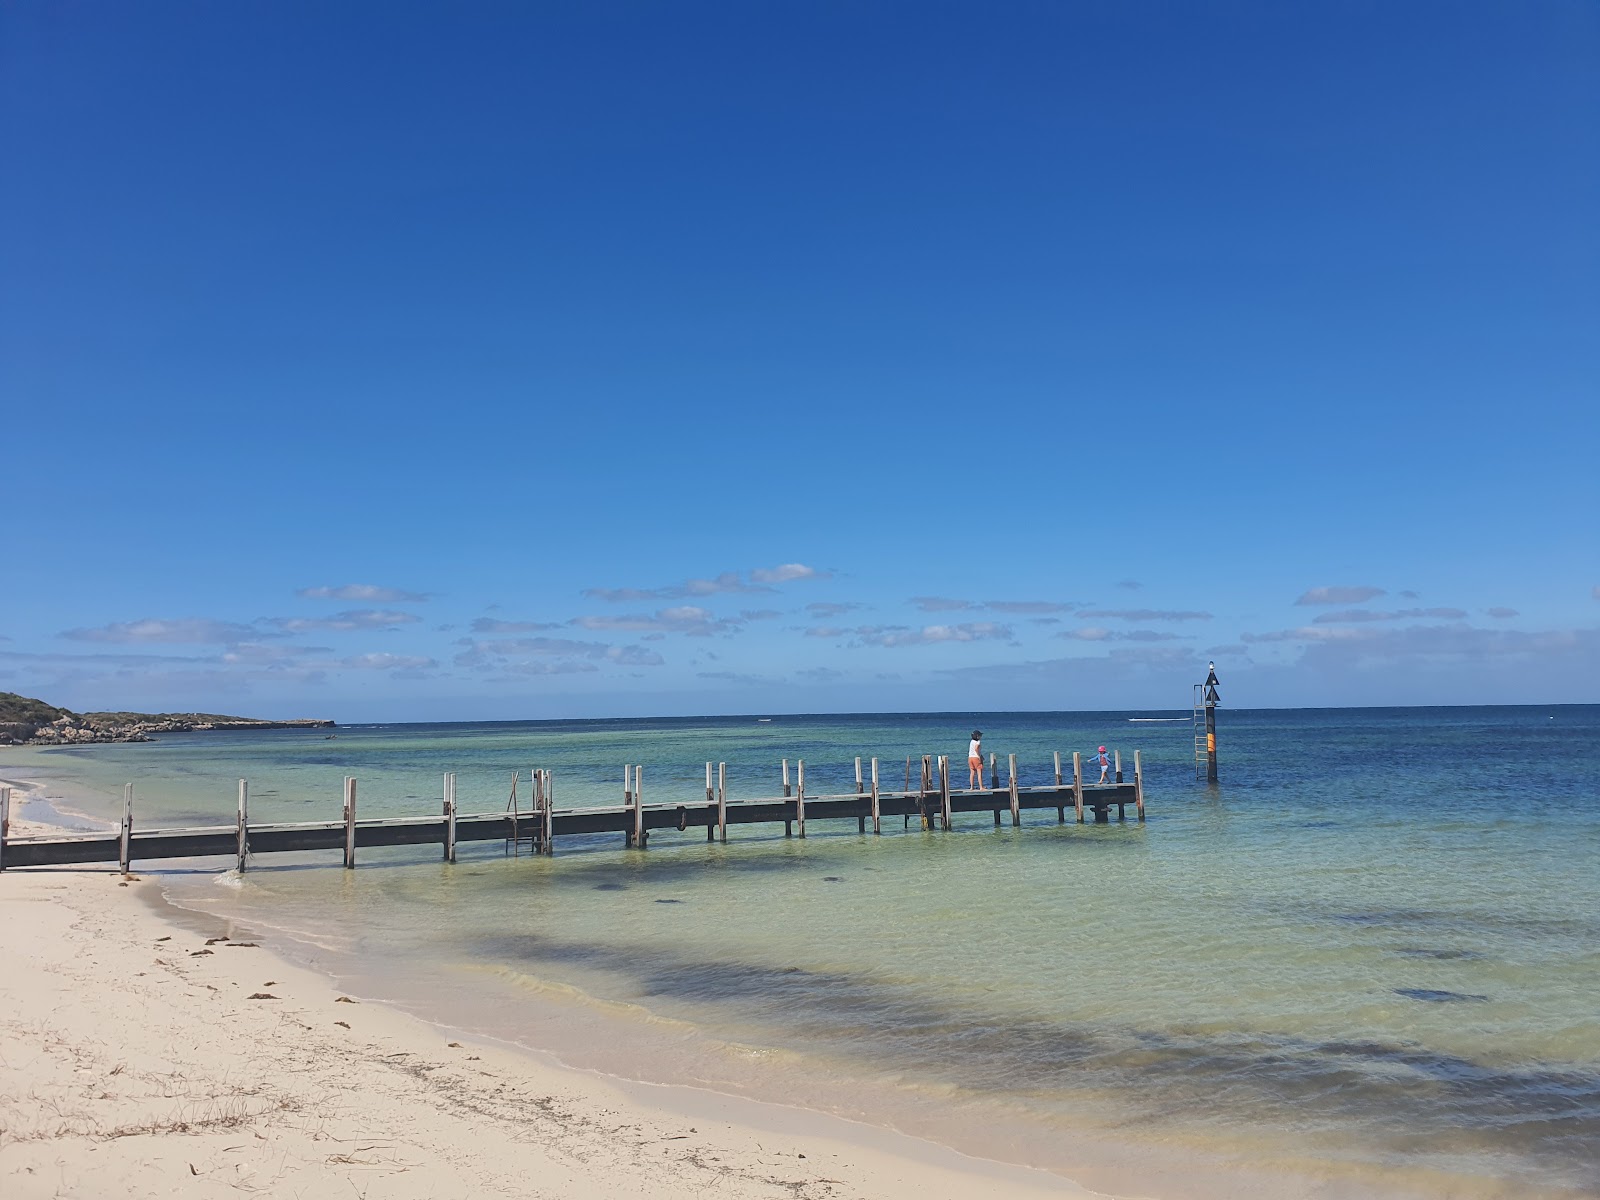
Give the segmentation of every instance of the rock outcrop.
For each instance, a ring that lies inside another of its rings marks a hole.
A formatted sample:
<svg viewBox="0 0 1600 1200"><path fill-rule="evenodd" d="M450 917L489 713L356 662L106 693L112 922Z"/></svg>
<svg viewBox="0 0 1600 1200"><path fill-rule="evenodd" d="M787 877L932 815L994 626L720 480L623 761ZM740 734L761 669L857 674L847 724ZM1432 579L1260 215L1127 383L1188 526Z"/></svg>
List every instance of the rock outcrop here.
<svg viewBox="0 0 1600 1200"><path fill-rule="evenodd" d="M240 730L335 727L335 721L325 719L267 720L199 713L170 713L94 712L80 714L12 693L0 693L0 745L57 745L152 741L155 734L215 730Z"/></svg>

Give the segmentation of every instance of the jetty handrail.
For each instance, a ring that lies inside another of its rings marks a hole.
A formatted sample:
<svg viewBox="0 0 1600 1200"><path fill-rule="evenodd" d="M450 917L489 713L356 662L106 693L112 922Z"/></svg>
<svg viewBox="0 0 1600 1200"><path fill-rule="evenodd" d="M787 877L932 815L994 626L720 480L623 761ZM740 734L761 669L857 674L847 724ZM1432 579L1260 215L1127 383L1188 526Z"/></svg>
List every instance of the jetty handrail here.
<svg viewBox="0 0 1600 1200"><path fill-rule="evenodd" d="M556 836L622 834L628 848L646 849L651 832L705 827L708 842L727 839L727 825L783 824L785 836L807 837L806 821L856 819L858 832L880 835L883 814L920 818L919 829L951 831L955 817L991 811L996 828L1007 808L1017 828L1023 812L1056 809L1060 825L1070 804L1080 824L1088 808L1097 824L1109 822L1112 807L1121 821L1131 803L1141 824L1145 820L1144 777L1140 752L1134 752L1132 783L1124 783L1118 753L1116 783L1086 783L1080 754L1073 753L1070 783L1056 755L1055 784L1021 784L1015 756L1009 756L1004 787L992 762L988 788L953 789L948 756L924 756L917 787L907 757L905 790L883 789L878 758L871 759L870 787L860 758L855 761L855 792L807 793L804 761L782 762L782 794L730 796L727 765L707 763L705 794L683 799L643 801L642 765L625 768L623 804L555 807L553 773L539 767L530 771L532 812L511 801L504 810L476 813L457 811L454 772L444 776L443 805L437 813L357 817L357 779L345 777L343 813L335 819L250 821L247 782L240 780L236 823L146 828L134 827L134 785L126 784L121 824L107 829L12 836L9 827L10 787L0 792L0 872L11 867L113 861L126 873L136 850L143 860L236 856L241 872L252 855L306 850L342 850L345 867L354 868L358 847L443 845L445 862L454 863L457 841L531 840L537 853L551 854Z"/></svg>

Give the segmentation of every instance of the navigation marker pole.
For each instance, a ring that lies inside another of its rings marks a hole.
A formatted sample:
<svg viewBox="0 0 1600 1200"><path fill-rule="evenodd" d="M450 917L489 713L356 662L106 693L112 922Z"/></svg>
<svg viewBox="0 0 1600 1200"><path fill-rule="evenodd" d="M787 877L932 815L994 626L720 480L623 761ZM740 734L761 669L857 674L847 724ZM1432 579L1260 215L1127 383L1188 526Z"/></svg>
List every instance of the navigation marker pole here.
<svg viewBox="0 0 1600 1200"><path fill-rule="evenodd" d="M1217 689L1218 685L1214 661L1208 663L1208 675L1204 685L1205 722L1207 762L1207 780L1211 783L1218 783L1218 775L1216 733L1216 707L1219 702Z"/></svg>

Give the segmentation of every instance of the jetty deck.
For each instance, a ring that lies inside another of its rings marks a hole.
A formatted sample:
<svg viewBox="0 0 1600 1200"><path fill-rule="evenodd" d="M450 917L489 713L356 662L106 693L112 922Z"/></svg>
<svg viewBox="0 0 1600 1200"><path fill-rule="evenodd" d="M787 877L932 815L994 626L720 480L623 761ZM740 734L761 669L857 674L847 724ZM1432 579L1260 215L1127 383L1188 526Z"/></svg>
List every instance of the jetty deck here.
<svg viewBox="0 0 1600 1200"><path fill-rule="evenodd" d="M857 760L857 792L825 795L806 795L803 762L794 785L784 782L782 795L745 799L727 797L725 765L708 767L705 793L688 800L644 801L644 768L625 768L623 804L561 808L553 805L554 783L550 771L531 770L532 809L509 804L502 812L463 814L456 812L454 774L445 775L439 815L357 818L357 780L346 778L342 819L304 822L250 822L248 815L248 783L240 781L237 819L228 825L136 830L133 825L133 785L126 785L122 826L111 832L13 837L0 822L0 868L115 862L125 871L136 861L228 856L244 870L251 855L343 850L345 867L354 867L358 849L439 844L445 861L455 862L457 843L500 841L513 848L527 843L535 853L552 854L558 837L622 834L624 847L645 850L653 833L705 828L707 841L727 841L729 826L783 825L785 834L806 837L808 823L854 820L858 833L882 834L885 819L902 818L902 828L951 830L959 817L988 813L996 827L1008 816L1013 827L1021 825L1023 812L1055 810L1058 823L1066 823L1069 809L1077 822L1125 820L1131 806L1139 822L1144 820L1142 764L1135 753L1132 782L1085 784L1076 754L1070 781L1063 779L1058 761L1055 784L1019 786L1013 757L1008 783L977 789L951 789L948 759L923 758L918 787L889 791L880 788L875 759L869 785ZM9 814L9 794L0 794L0 814Z"/></svg>

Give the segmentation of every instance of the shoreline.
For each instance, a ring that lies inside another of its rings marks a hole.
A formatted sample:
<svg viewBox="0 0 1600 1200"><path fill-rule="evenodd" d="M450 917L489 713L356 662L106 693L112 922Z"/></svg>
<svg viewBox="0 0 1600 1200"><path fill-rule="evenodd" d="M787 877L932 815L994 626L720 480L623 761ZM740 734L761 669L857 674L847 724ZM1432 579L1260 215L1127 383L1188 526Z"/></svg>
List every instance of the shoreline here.
<svg viewBox="0 0 1600 1200"><path fill-rule="evenodd" d="M1445 1190L1405 1171L1352 1175L1220 1159L1195 1145L1135 1139L1112 1145L1107 1130L1081 1130L1045 1163L1028 1167L1020 1145L1010 1145L1010 1159L975 1156L969 1151L998 1143L982 1131L913 1128L906 1131L810 1103L778 1103L749 1088L722 1088L706 1080L661 1082L629 1077L614 1059L605 1066L569 1060L545 1037L511 1040L496 1033L439 1020L437 1006L408 1002L383 990L381 980L373 998L365 1001L364 1018L383 1011L384 1036L399 1048L386 1055L326 1040L318 1042L321 1055L343 1065L362 1091L403 1107L416 1099L384 1091L395 1064L386 1059L400 1053L410 1063L428 1062L427 1075L462 1067L438 1049L452 1040L463 1043L485 1063L492 1048L500 1077L522 1087L575 1097L584 1130L607 1129L604 1178L587 1180L574 1176L559 1195L617 1194L613 1174L648 1168L649 1194L675 1194L655 1177L661 1164L642 1160L633 1166L614 1163L619 1130L693 1123L697 1134L661 1134L669 1160L679 1141L689 1142L714 1126L724 1140L712 1180L719 1191L734 1196L844 1196L966 1195L979 1188L1010 1196L1135 1196L1165 1200L1210 1200L1222 1197L1313 1197L1342 1200L1411 1197L1528 1195L1489 1179L1460 1180L1469 1186ZM305 954L293 932L185 904L165 893L166 872L147 871L125 891L112 891L110 903L97 902L90 879L123 882L113 869L98 867L57 869L41 868L0 875L0 909L9 929L32 928L9 911L17 880L51 880L51 884L29 882L24 889L34 901L43 891L75 912L73 927L94 926L99 940L76 948L85 957L123 954L118 977L149 975L133 970L150 927L127 910L134 909L174 941L199 939L190 950L198 954L207 935L258 941L248 931L264 928L261 944L249 947L252 956L265 956L274 964L268 974L275 983L298 980L293 998L274 986L273 993L283 1000L320 996L324 1018L338 978L331 967ZM168 1000L189 1022L190 1040L198 1046L213 1028L203 1013L206 999L263 983L236 973L203 978L179 971L192 985L187 994ZM256 1041L234 1042L235 1053L298 1074L298 1045L279 1042L256 1029ZM800 1166L801 1158L771 1157L779 1140L828 1148L804 1151L806 1164L827 1164L826 1176L785 1175L778 1194L772 1170ZM437 1159L459 1144L450 1139L463 1134L423 1122L408 1153ZM65 805L43 793L64 783L18 782L15 804L42 805L58 819L73 820ZM7 1098L18 1093L16 1080L0 1079L0 1125L0 1180L12 1173L6 1155ZM476 1112L495 1106L470 1086L485 1081L460 1074L450 1084ZM229 1078L226 1065L209 1061L189 1068L220 1089ZM113 1025L124 1019L116 1013L118 993L110 993L94 1024ZM230 958L215 951L178 964L215 970ZM527 1132L514 1123L496 1133L497 1140L520 1140ZM283 1152L306 1159L296 1170L314 1173L315 1165L300 1148ZM46 973L64 970L68 964L49 956L41 960ZM12 826L19 832L37 832L50 826L22 820ZM372 1195L450 1195L454 1192L400 1190ZM223 878L226 870L198 867L182 873ZM469 1194L497 1189L494 1180L485 1176ZM693 1191L709 1185L701 1180L683 1185ZM276 1007L264 1000L245 1010ZM0 987L0 1001L17 1006ZM573 1013L557 1014L560 1028ZM107 950L105 938L123 945ZM564 1145L571 1133L563 1129L559 1140ZM1578 1196L1561 1190L1547 1195ZM118 903L137 897L139 904Z"/></svg>
<svg viewBox="0 0 1600 1200"><path fill-rule="evenodd" d="M1100 1195L1046 1172L967 1156L946 1147L833 1116L681 1086L638 1083L554 1063L533 1050L471 1035L369 999L344 1003L332 982L313 968L294 964L230 923L167 902L156 877L94 867L6 872L0 896L10 967L0 987L0 1030L14 1051L0 1057L0 1186L9 1197L155 1193L180 1185L197 1196L243 1186L289 1188L302 1197L347 1196L354 1180L366 1196L424 1197L539 1194L581 1197L625 1194L816 1198L952 1196L984 1191L1085 1200ZM13 828L34 833L34 821L16 819Z"/></svg>

